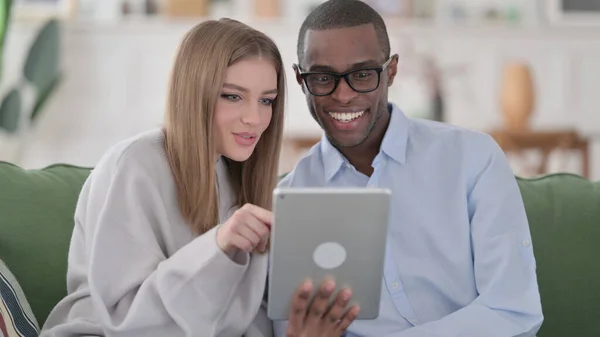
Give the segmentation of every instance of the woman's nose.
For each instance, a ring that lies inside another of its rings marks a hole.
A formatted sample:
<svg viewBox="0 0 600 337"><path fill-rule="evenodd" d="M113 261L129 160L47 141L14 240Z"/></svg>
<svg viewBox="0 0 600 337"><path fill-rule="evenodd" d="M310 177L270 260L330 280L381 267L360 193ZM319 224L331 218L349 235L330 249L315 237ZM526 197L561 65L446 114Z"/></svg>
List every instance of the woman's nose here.
<svg viewBox="0 0 600 337"><path fill-rule="evenodd" d="M244 111L242 111L242 118L241 116L242 123L249 125L256 125L260 124L261 117L260 114L260 107L257 105L252 104L244 108Z"/></svg>

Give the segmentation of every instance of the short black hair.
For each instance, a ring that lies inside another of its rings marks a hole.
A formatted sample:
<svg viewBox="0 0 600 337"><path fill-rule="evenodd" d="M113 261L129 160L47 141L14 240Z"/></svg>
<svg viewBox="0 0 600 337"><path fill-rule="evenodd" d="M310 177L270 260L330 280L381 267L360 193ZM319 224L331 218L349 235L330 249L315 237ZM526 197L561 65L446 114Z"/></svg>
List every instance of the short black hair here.
<svg viewBox="0 0 600 337"><path fill-rule="evenodd" d="M380 14L366 3L358 0L329 0L315 8L305 19L300 29L297 45L297 53L298 61L301 65L304 59L304 48L306 33L309 30L322 30L352 27L367 24L372 24L378 37L378 41L384 52L386 59L390 57L390 44L386 26L384 21Z"/></svg>

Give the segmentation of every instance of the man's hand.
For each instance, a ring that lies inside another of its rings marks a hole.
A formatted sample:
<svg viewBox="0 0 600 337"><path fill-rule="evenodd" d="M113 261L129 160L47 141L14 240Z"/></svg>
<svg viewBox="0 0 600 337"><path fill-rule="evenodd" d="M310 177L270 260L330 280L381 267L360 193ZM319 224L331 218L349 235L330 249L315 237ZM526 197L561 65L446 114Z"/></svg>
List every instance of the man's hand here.
<svg viewBox="0 0 600 337"><path fill-rule="evenodd" d="M356 304L346 311L346 307L350 300L352 295L350 289L344 289L340 291L332 305L328 307L329 301L335 289L335 284L333 280L325 280L321 285L312 302L309 308L309 299L312 292L312 282L308 281L301 285L294 295L290 314L288 327L286 333L286 337L337 337L341 336L356 318L360 309Z"/></svg>

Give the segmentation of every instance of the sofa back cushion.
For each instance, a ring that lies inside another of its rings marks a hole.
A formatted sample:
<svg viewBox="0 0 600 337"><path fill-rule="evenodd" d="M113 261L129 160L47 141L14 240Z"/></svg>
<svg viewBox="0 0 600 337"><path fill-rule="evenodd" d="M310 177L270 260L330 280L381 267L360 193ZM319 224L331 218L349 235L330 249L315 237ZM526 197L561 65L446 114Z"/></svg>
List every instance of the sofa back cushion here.
<svg viewBox="0 0 600 337"><path fill-rule="evenodd" d="M569 336L600 336L600 325L596 323L600 313L600 293L596 289L600 281L600 271L598 259L600 255L600 182L593 183L572 174L554 174L534 179L517 178L530 224L536 257L538 278L545 318L538 337ZM74 222L73 217L76 202L82 186L90 173L90 169L66 165L55 165L39 170L25 170L0 161L0 259L4 260L18 280L39 323L43 324L49 312L66 294L66 269L68 249Z"/></svg>
<svg viewBox="0 0 600 337"><path fill-rule="evenodd" d="M536 259L538 280L545 319L537 337L588 336L600 336L600 293L597 288L600 283L600 182L591 182L578 176L563 173L549 175L534 179L518 179L529 221Z"/></svg>
<svg viewBox="0 0 600 337"><path fill-rule="evenodd" d="M0 256L19 282L39 323L43 324L49 312L60 299L66 295L66 272L68 248L74 224L73 216L76 202L83 184L90 173L90 169L64 165L55 165L41 170L25 170L8 163L0 162Z"/></svg>

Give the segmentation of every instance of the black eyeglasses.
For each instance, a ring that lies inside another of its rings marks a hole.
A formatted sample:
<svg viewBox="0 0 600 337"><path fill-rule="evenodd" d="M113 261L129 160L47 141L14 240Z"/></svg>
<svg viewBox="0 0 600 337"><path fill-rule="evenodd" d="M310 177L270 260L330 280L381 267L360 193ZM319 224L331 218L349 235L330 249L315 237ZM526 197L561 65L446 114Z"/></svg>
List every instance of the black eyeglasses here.
<svg viewBox="0 0 600 337"><path fill-rule="evenodd" d="M376 90L379 86L381 73L390 63L394 56L392 56L382 66L357 69L343 73L327 72L323 71L317 72L301 72L300 75L310 93L316 96L326 96L331 94L335 91L339 84L341 79L344 78L347 84L355 91L361 93L367 93ZM299 66L296 67L301 70Z"/></svg>

